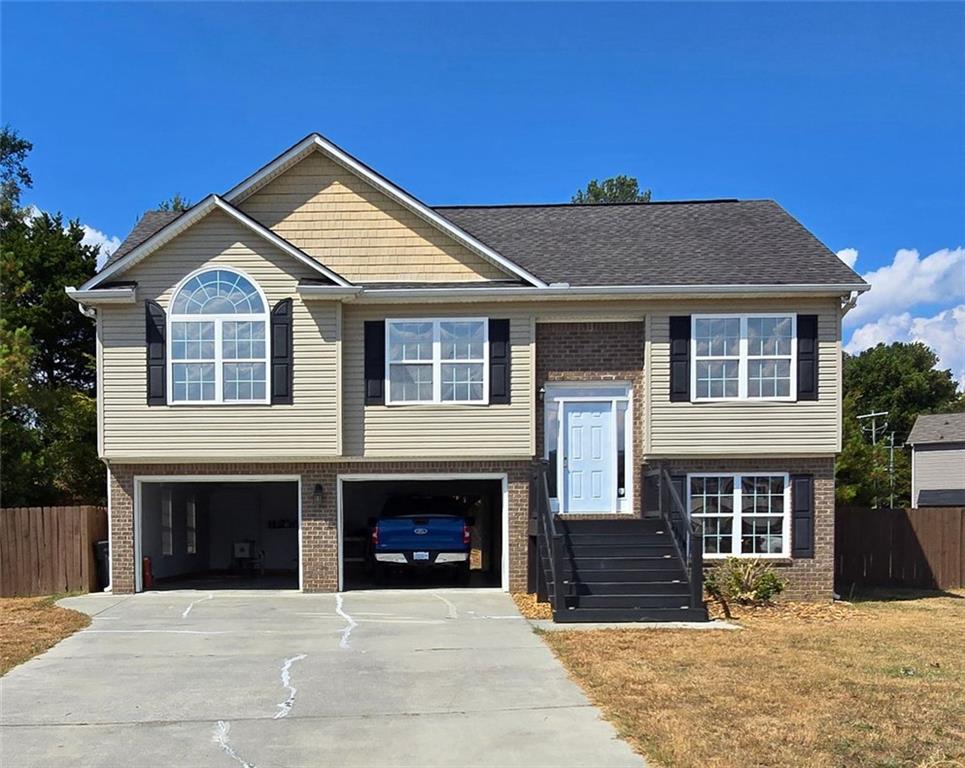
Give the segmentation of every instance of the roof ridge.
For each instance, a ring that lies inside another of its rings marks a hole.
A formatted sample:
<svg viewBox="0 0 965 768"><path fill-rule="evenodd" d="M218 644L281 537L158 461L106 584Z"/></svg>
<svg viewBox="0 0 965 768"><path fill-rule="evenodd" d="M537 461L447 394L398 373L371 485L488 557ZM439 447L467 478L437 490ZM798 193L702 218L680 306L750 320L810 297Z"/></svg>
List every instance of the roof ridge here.
<svg viewBox="0 0 965 768"><path fill-rule="evenodd" d="M736 198L709 198L703 199L669 200L641 202L591 203L572 203L562 202L552 203L458 204L432 205L433 209L437 210L456 209L484 209L507 208L552 208L556 207L575 208L589 208L612 207L688 205L693 204L714 204L756 202L774 202L768 199L761 199L743 200Z"/></svg>

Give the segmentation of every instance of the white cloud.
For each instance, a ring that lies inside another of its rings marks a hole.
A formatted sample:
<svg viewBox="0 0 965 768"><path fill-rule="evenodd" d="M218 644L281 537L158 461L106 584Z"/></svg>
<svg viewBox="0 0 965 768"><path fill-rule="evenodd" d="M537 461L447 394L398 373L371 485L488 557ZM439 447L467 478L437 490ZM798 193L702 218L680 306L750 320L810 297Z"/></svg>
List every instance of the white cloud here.
<svg viewBox="0 0 965 768"><path fill-rule="evenodd" d="M854 248L844 248L846 249L839 250L836 255L849 267L854 268L856 262L858 258L858 251Z"/></svg>
<svg viewBox="0 0 965 768"><path fill-rule="evenodd" d="M855 308L844 318L847 325L854 326L862 321L866 323L888 315L898 315L920 305L951 304L965 300L965 248L960 246L954 249L941 249L922 259L917 250L902 249L898 250L892 263L862 275L872 287L870 291L861 296Z"/></svg>
<svg viewBox="0 0 965 768"><path fill-rule="evenodd" d="M86 224L81 225L84 234L82 244L90 246L99 246L100 250L98 254L97 263L98 270L102 267L108 256L120 246L121 240L116 236L110 236Z"/></svg>
<svg viewBox="0 0 965 768"><path fill-rule="evenodd" d="M960 388L965 389L965 304L943 310L930 317L913 317L908 311L897 315L887 315L861 326L855 330L845 348L850 353L854 354L880 343L921 341L930 347L939 357L939 368L951 370L954 378L958 381Z"/></svg>
<svg viewBox="0 0 965 768"><path fill-rule="evenodd" d="M961 388L965 389L965 246L952 249L944 248L922 258L917 250L899 249L891 263L862 275L872 288L860 297L856 306L844 319L845 326L854 329L844 348L852 355L880 343L922 341L939 356L938 368L951 369ZM839 258L851 266L858 259L857 249L847 248L838 252Z"/></svg>

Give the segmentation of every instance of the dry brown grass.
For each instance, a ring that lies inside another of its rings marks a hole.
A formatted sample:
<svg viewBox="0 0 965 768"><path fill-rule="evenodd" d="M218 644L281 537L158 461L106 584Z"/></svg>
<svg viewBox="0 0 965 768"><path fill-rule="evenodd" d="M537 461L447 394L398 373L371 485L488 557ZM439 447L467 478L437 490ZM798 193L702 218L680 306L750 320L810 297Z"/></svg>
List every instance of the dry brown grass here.
<svg viewBox="0 0 965 768"><path fill-rule="evenodd" d="M82 613L56 606L52 597L33 597L29 598L0 598L0 675L4 674L17 665L43 652L78 630L90 624L90 617Z"/></svg>
<svg viewBox="0 0 965 768"><path fill-rule="evenodd" d="M965 592L912 599L867 601L850 606L788 606L766 609L738 609L736 618L744 629L737 631L613 630L545 633L544 637L573 675L627 740L652 761L667 766L804 766L822 768L878 766L965 767Z"/></svg>
<svg viewBox="0 0 965 768"><path fill-rule="evenodd" d="M517 593L513 593L512 597L522 615L528 619L552 619L552 612L549 603L545 603L537 602L535 594Z"/></svg>

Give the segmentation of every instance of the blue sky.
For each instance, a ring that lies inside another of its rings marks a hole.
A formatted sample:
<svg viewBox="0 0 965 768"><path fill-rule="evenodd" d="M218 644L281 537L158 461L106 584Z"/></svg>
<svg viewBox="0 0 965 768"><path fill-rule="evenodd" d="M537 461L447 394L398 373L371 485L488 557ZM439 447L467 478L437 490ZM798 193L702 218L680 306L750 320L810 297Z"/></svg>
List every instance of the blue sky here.
<svg viewBox="0 0 965 768"><path fill-rule="evenodd" d="M962 4L442 4L297 4L3 3L1 116L34 143L32 204L76 217L108 239L124 236L141 212L178 191L192 199L223 191L311 130L318 130L430 204L564 201L590 178L629 173L653 190L655 199L726 197L777 199L831 248L874 279L875 290L848 319L846 339L854 350L878 340L921 338L932 344L959 376L965 376L965 8Z"/></svg>

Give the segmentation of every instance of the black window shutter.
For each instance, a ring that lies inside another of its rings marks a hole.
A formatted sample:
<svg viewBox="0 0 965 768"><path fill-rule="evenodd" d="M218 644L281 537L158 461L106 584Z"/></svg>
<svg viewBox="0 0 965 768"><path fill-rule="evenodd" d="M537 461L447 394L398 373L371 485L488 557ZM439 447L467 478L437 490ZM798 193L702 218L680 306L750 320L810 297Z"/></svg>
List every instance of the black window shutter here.
<svg viewBox="0 0 965 768"><path fill-rule="evenodd" d="M166 316L165 311L157 302L149 300L145 302L146 316L146 360L147 366L146 373L147 405L152 406L162 406L167 404L166 381Z"/></svg>
<svg viewBox="0 0 965 768"><path fill-rule="evenodd" d="M384 404L385 400L384 384L385 380L385 321L365 321L364 326L364 359L365 405Z"/></svg>
<svg viewBox="0 0 965 768"><path fill-rule="evenodd" d="M818 346L817 342L818 320L817 315L797 315L797 400L818 400Z"/></svg>
<svg viewBox="0 0 965 768"><path fill-rule="evenodd" d="M791 553L793 558L814 558L814 509L813 476L808 474L790 476L792 513L791 528Z"/></svg>
<svg viewBox="0 0 965 768"><path fill-rule="evenodd" d="M489 404L510 404L510 321L506 319L490 319L488 325L490 382L489 387Z"/></svg>
<svg viewBox="0 0 965 768"><path fill-rule="evenodd" d="M670 342L670 365L671 369L670 402L689 402L691 398L690 387L690 366L691 316L671 316L669 320Z"/></svg>
<svg viewBox="0 0 965 768"><path fill-rule="evenodd" d="M289 298L278 302L271 311L271 404L291 404L293 400L293 300Z"/></svg>

